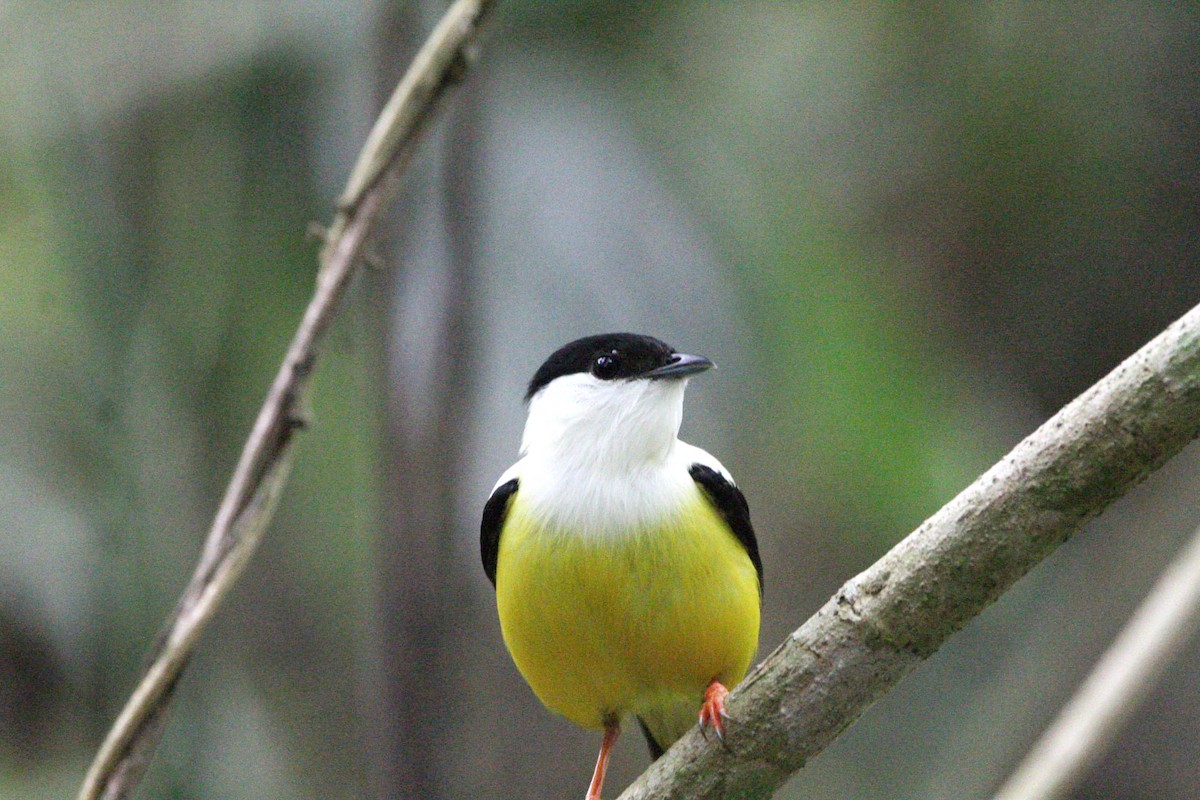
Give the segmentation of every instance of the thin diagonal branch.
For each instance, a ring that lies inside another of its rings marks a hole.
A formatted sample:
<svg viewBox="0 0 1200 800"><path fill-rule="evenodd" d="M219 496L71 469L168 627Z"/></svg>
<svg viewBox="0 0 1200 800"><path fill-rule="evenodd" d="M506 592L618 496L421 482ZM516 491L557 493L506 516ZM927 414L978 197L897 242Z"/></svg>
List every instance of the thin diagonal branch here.
<svg viewBox="0 0 1200 800"><path fill-rule="evenodd" d="M995 796L995 800L1051 800L1065 796L1106 749L1122 725L1154 687L1163 671L1200 626L1200 528L1190 542L1162 574L1159 580L1079 689Z"/></svg>
<svg viewBox="0 0 1200 800"><path fill-rule="evenodd" d="M420 138L451 86L459 81L475 55L477 27L494 2L487 0L456 0L431 33L377 121L353 171L321 252L316 289L258 416L210 530L199 563L155 649L149 666L101 745L80 789L79 800L127 798L139 781L158 741L170 697L201 635L254 552L270 520L290 469L294 434L304 426L303 403L320 346L361 255L364 242Z"/></svg>
<svg viewBox="0 0 1200 800"><path fill-rule="evenodd" d="M1200 309L1196 307L1033 433L997 464L868 569L848 582L810 619L758 666L729 698L734 720L724 748L707 743L696 731L684 737L621 796L625 800L660 798L765 798L852 723L868 707L1077 530L1200 435Z"/></svg>

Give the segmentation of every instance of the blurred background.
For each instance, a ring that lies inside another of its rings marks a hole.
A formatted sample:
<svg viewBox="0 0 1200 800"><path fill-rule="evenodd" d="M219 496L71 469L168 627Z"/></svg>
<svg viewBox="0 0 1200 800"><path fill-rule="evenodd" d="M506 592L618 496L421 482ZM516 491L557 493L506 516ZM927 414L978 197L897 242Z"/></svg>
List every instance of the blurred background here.
<svg viewBox="0 0 1200 800"><path fill-rule="evenodd" d="M739 479L753 510L766 569L763 655L849 578L881 555L1061 406L1200 300L1200 6L1188 3L983 3L649 2L499 2L480 61L418 157L335 326L315 378L312 426L299 441L296 467L267 540L190 664L142 798L575 797L583 792L600 738L545 712L519 678L504 649L478 553L478 514L497 476L517 457L524 383L552 348L583 334L630 328L712 357L721 368L691 383L683 437L716 453ZM190 572L236 457L314 283L316 244L308 226L326 221L376 111L444 3L6 1L0 11L0 349L0 798L71 797ZM985 798L1023 754L1200 519L1200 450L1193 446L1091 524L874 707L779 794L797 798ZM1074 798L1193 798L1200 778L1200 644L1191 644ZM612 797L649 762L638 735L619 742L608 787Z"/></svg>

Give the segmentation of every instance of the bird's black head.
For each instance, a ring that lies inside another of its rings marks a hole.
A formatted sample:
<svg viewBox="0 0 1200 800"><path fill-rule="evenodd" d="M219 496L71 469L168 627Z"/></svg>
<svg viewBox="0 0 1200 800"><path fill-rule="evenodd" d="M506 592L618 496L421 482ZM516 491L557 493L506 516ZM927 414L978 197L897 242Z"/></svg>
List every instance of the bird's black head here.
<svg viewBox="0 0 1200 800"><path fill-rule="evenodd" d="M567 344L555 351L541 366L530 381L526 396L527 401L548 384L559 377L580 373L588 373L602 380L616 380L638 378L682 378L713 366L712 362L703 357L680 354L667 344L653 337L630 333L608 333L581 338Z"/></svg>

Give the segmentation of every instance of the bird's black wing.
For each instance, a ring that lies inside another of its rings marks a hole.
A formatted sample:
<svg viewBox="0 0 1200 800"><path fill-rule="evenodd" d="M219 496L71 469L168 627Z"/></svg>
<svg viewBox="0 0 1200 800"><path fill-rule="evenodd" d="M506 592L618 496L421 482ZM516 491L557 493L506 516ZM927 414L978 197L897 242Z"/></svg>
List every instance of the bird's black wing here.
<svg viewBox="0 0 1200 800"><path fill-rule="evenodd" d="M743 494L731 481L718 471L700 463L695 463L689 469L689 473L714 504L718 511L730 527L738 540L746 550L757 572L760 594L762 590L763 572L756 539L750 519L748 504Z"/></svg>
<svg viewBox="0 0 1200 800"><path fill-rule="evenodd" d="M485 573L495 587L496 573L498 551L501 532L511 500L518 488L518 480L514 478L496 488L487 502L484 509L481 523L480 542L482 560Z"/></svg>

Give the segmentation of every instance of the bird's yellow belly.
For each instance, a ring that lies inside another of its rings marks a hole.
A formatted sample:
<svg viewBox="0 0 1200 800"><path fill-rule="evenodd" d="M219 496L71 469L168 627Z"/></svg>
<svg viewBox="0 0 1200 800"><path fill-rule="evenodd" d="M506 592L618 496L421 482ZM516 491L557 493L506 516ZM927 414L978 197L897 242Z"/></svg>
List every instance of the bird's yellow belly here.
<svg viewBox="0 0 1200 800"><path fill-rule="evenodd" d="M497 601L503 637L518 668L542 703L581 726L599 728L627 712L647 713L682 700L697 708L705 687L714 679L732 688L744 676L756 651L759 628L759 590L756 572L744 548L698 490L693 504L677 516L631 532L582 536L536 522L517 495L509 512L499 544L496 579Z"/></svg>

